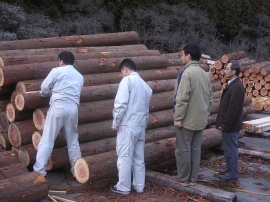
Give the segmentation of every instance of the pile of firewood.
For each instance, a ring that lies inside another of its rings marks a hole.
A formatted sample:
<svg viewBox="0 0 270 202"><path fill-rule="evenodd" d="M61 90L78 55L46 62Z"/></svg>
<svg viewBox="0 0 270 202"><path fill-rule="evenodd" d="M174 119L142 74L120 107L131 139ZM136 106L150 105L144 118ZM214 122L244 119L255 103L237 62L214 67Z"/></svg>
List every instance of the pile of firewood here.
<svg viewBox="0 0 270 202"><path fill-rule="evenodd" d="M226 65L232 60L238 60L242 66L242 71L240 77L245 88L246 94L247 96L252 97L252 104L255 108L255 110L259 111L263 110L270 111L270 91L269 93L270 85L270 61L267 61L259 63L252 59L247 58L244 51L240 51L224 55L219 60L215 61L213 67L209 70L212 77L223 85L227 84L226 78L224 78L224 72Z"/></svg>
<svg viewBox="0 0 270 202"><path fill-rule="evenodd" d="M0 42L0 131L0 145L6 149L10 158L16 158L16 164L20 162L31 170L35 161L38 144L40 140L49 104L49 98L42 98L39 93L41 83L53 67L59 66L57 55L62 51L67 50L74 53L76 60L74 66L84 76L84 85L81 95L79 109L79 122L78 129L80 146L82 154L82 158L78 160L75 166L75 175L77 180L82 183L101 179L117 174L116 163L115 142L116 132L111 131L113 102L116 94L118 85L122 78L118 66L123 59L129 57L137 64L139 74L149 85L153 91L150 107L150 117L146 133L145 157L146 165L152 165L173 158L175 145L175 131L172 114L173 91L178 71L182 69L179 53L167 54L161 54L155 50L148 50L145 45L139 44L139 35L135 32L118 33L65 37L58 37L43 39L34 39L5 42ZM54 149L46 167L48 171L64 167L69 165L68 153L65 141L61 131L55 142ZM214 96L214 101L208 121L208 126L215 124L216 115L220 101L222 85L212 80L212 88ZM221 132L213 128L204 130L202 148L206 148L221 144ZM245 101L244 114L252 113L255 108L251 105L251 98L246 96ZM200 65L207 73L210 65L215 63L208 58L200 60ZM36 173L35 178L41 182L45 181L41 176ZM16 165L10 159L10 170ZM0 187L5 183L0 178ZM47 196L49 190L41 192ZM35 190L28 187L29 191ZM26 195L26 191L22 190Z"/></svg>

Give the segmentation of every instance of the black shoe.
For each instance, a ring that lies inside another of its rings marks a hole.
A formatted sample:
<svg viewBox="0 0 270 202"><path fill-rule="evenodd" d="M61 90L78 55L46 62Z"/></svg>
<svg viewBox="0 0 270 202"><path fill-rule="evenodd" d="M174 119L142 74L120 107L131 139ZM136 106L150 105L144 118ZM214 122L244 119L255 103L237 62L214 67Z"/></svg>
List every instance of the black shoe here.
<svg viewBox="0 0 270 202"><path fill-rule="evenodd" d="M239 179L235 178L229 178L224 175L219 175L218 178L220 179L228 182L232 181L236 181Z"/></svg>
<svg viewBox="0 0 270 202"><path fill-rule="evenodd" d="M111 191L122 194L127 195L131 193L128 191L122 191L117 189L116 186L117 185L110 185L110 187Z"/></svg>
<svg viewBox="0 0 270 202"><path fill-rule="evenodd" d="M222 175L226 174L226 170L221 169L220 171L219 169L220 174Z"/></svg>

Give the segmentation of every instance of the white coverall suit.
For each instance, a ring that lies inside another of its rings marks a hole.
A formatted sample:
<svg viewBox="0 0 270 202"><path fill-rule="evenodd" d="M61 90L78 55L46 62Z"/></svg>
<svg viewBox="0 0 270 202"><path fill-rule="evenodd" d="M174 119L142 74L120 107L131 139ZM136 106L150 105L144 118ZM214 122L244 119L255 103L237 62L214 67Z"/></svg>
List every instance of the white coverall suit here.
<svg viewBox="0 0 270 202"><path fill-rule="evenodd" d="M73 170L74 164L77 159L81 157L81 153L78 140L77 125L78 127L78 108L81 90L82 89L84 80L82 75L71 65L66 65L61 67L53 68L51 71L42 83L41 86L41 90L40 94L44 97L51 95L50 102L50 107L47 113L43 132L41 140L38 146L38 150L36 158L36 162L34 165L33 169L46 177L46 172L45 168L48 160L52 152L54 146L54 142L61 129L64 135L67 142L70 163L71 165L71 172L74 173Z"/></svg>
<svg viewBox="0 0 270 202"><path fill-rule="evenodd" d="M152 90L144 80L140 77L138 73L134 72L123 78L120 83L118 91L114 102L113 117L113 125L118 127L118 130L116 144L116 150L118 157L117 163L119 179L118 183L116 185L117 189L124 191L130 191L131 187L131 173L133 174L132 187L138 192L143 192L145 184L145 171L144 154L145 132L149 117L149 105L152 94Z"/></svg>

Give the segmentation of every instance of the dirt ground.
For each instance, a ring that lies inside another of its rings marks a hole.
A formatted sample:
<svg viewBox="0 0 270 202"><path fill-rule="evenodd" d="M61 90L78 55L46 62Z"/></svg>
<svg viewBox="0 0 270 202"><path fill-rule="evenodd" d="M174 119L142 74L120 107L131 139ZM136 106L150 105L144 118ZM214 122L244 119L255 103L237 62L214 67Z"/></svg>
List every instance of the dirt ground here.
<svg viewBox="0 0 270 202"><path fill-rule="evenodd" d="M78 185L75 178L72 177L68 168L57 171L65 174L61 182L61 183L67 185L67 187L59 190L64 190L67 192L67 196L70 195L70 200L77 201L136 201L140 202L145 201L197 201L204 202L209 201L199 196L177 191L169 187L158 186L150 182L146 182L144 193L140 194L134 191L133 191L128 195L117 194L109 190L109 185L117 183L117 178L111 178L95 182L91 184L87 183ZM208 180L207 177L202 174L204 170L213 170L213 176L219 176L219 169L224 169L225 162L222 151L213 149L202 152L202 159L198 182L207 186L233 192L235 192L238 187L233 184L223 182L217 179L213 180L213 178ZM259 158L255 158L247 155L239 155L239 173L242 178L261 178L270 181L270 177L269 172L261 169L262 164L270 169L270 162ZM151 168L152 170L171 175L176 175L176 169L174 160L165 163ZM265 187L265 190L261 190L261 192L270 192L270 187ZM240 145L241 148L248 149L248 146ZM48 179L49 183L50 185L50 179ZM57 190L54 187L53 190ZM250 167L252 165L252 170Z"/></svg>

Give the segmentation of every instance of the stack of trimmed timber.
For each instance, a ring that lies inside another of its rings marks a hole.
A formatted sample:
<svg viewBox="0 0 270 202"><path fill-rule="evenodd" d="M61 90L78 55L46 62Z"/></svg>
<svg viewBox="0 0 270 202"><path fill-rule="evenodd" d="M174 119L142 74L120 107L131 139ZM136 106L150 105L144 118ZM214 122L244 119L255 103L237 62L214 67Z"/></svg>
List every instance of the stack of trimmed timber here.
<svg viewBox="0 0 270 202"><path fill-rule="evenodd" d="M270 129L270 117L263 117L265 118L261 118L248 121L244 121L243 123L243 127L247 132L254 133L261 133L267 131L269 131Z"/></svg>
<svg viewBox="0 0 270 202"><path fill-rule="evenodd" d="M144 45L138 44L139 38L136 32L93 35L88 35L88 42L82 39L87 36L77 37L81 39L79 44L86 47L75 47L77 43L67 44L71 40L69 37L47 38L44 46L44 40L28 40L23 42L21 47L14 42L10 44L10 49L0 43L0 53L2 67L0 69L0 93L7 95L4 109L8 123L8 132L7 136L10 144L22 163L27 166L31 166L35 163L36 149L40 140L48 107L49 99L40 97L39 92L41 83L53 67L58 66L57 55L64 50L68 50L74 53L76 59L75 66L84 76L84 86L82 91L79 109L79 122L78 129L80 146L83 158L96 158L96 155L106 158L107 152L114 152L116 132L111 130L112 118L113 100L116 94L118 85L122 77L117 67L124 58L129 57L136 61L138 72L153 90L153 96L150 107L150 117L146 133L146 148L148 165L173 157L172 155L164 155L167 149L172 150L174 139L169 139L175 135L174 130L172 112L172 101L174 85L178 72L182 68L180 57L169 55L162 55L157 51L148 50ZM52 170L69 165L66 143L61 132L56 140L52 154L47 165L47 170ZM221 94L221 83L212 83L215 101L211 110L208 125L214 124ZM210 147L221 143L220 132L215 129L206 130L204 132L204 147ZM209 71L209 65L214 63L207 57L200 62L201 66L205 71ZM244 113L250 113L254 110L249 104L251 100L247 98ZM92 37L100 43L93 43L97 47L92 47ZM53 42L52 46L46 45ZM95 179L100 178L96 175Z"/></svg>
<svg viewBox="0 0 270 202"><path fill-rule="evenodd" d="M224 55L218 60L214 62L214 67L209 70L211 77L212 77L225 86L227 84L227 80L224 76L224 70L227 64L232 60L238 60L242 66L242 71L240 74L240 78L245 88L246 94L247 96L252 97L252 104L255 108L255 110L259 111L263 110L270 111L270 91L269 93L270 85L270 61L267 61L259 63L252 59L247 58L244 51L240 51Z"/></svg>

